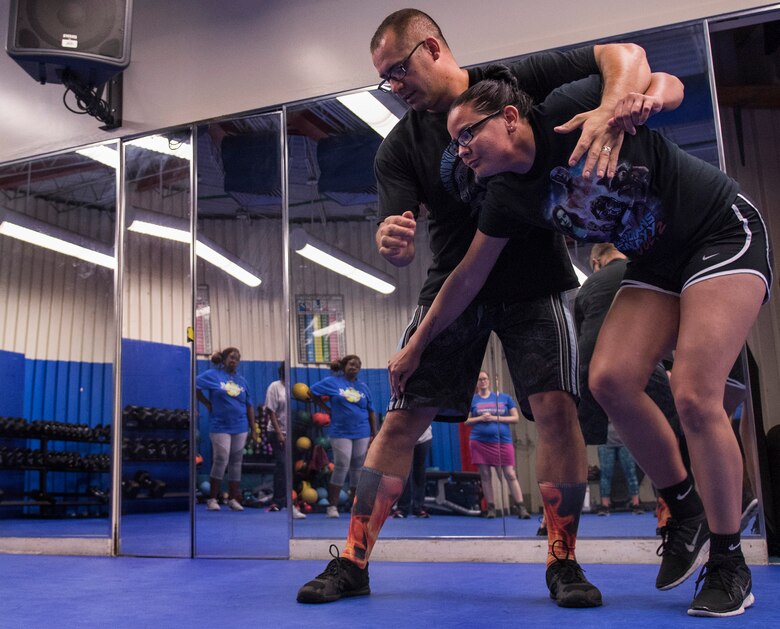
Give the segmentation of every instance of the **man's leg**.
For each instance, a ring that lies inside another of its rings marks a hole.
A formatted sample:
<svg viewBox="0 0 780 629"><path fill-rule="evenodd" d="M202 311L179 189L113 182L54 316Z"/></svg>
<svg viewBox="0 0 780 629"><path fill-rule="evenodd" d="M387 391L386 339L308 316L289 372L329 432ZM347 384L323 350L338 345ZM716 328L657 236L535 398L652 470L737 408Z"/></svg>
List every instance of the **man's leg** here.
<svg viewBox="0 0 780 629"><path fill-rule="evenodd" d="M525 396L537 425L538 439L536 458L536 472L542 497L548 536L548 548L546 581L552 598L561 606L589 607L602 605L601 595L597 588L587 581L575 557L576 535L587 483L587 460L585 444L576 411L575 398L578 394L578 362L575 330L566 295L561 292L529 302L503 306L497 317L499 321L496 331L503 345L511 375L522 406Z"/></svg>
<svg viewBox="0 0 780 629"><path fill-rule="evenodd" d="M551 391L530 396L529 401L536 421L539 440L537 448L536 471L542 498L548 533L547 582L551 595L562 607L590 607L602 605L602 598L598 589L588 582L576 560L575 552L578 527L584 500L587 480L587 458L585 445L579 425L574 401L569 393L562 391Z"/></svg>

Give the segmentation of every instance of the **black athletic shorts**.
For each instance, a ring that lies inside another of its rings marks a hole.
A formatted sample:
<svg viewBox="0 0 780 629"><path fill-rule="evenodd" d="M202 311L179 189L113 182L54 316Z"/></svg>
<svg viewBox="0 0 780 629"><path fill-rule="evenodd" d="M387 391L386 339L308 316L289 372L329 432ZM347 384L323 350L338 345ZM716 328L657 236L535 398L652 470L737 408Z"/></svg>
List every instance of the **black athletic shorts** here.
<svg viewBox="0 0 780 629"><path fill-rule="evenodd" d="M527 418L533 419L527 397L535 393L558 390L568 391L577 401L579 396L576 335L566 293L557 293L547 297L511 304L482 305L472 304L424 350L418 369L409 380L402 396L391 398L387 411L430 407L440 409L436 419L440 421L465 421L470 413L471 403L491 332L495 332L502 344L521 410ZM429 308L418 306L398 346L403 347L419 325Z"/></svg>
<svg viewBox="0 0 780 629"><path fill-rule="evenodd" d="M724 218L709 235L703 237L693 250L685 252L676 265L665 264L662 271L652 260L638 259L629 261L621 286L644 288L677 295L693 284L714 277L746 273L756 275L762 279L766 287L764 303L769 300L772 282L772 255L769 237L763 219L755 206L743 195L739 194L728 212L724 212Z"/></svg>

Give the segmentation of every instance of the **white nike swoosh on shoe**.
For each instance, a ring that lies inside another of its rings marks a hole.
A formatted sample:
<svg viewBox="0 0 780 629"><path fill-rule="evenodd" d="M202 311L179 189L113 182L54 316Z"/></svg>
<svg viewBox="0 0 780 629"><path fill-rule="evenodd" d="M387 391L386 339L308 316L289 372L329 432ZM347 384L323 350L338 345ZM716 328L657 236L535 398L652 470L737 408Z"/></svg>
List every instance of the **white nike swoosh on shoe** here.
<svg viewBox="0 0 780 629"><path fill-rule="evenodd" d="M702 256L702 261L707 261L707 260L716 256L720 254L716 253L714 254Z"/></svg>
<svg viewBox="0 0 780 629"><path fill-rule="evenodd" d="M741 543L737 543L736 545L729 545L728 550L730 551L734 551L738 549L740 547Z"/></svg>
<svg viewBox="0 0 780 629"><path fill-rule="evenodd" d="M692 490L694 485L690 485L688 489L682 494L678 494L676 497L677 500L683 500Z"/></svg>
<svg viewBox="0 0 780 629"><path fill-rule="evenodd" d="M689 552L693 552L702 527L702 526L701 522L698 528L695 535L691 542L691 544L685 543L685 547L688 551Z"/></svg>

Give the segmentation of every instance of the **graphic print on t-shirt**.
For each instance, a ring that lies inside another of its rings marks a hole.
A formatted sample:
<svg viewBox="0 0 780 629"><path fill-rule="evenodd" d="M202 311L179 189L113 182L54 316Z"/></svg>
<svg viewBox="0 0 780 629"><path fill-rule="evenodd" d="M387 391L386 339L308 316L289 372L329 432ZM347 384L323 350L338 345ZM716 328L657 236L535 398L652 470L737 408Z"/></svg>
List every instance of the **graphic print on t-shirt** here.
<svg viewBox="0 0 780 629"><path fill-rule="evenodd" d="M220 382L221 389L225 391L228 396L232 397L237 397L241 394L242 390L241 386L231 380L226 382Z"/></svg>
<svg viewBox="0 0 780 629"><path fill-rule="evenodd" d="M641 255L653 246L666 227L660 201L649 194L652 176L648 168L624 161L619 164L613 179L602 178L595 180L581 177L582 162L573 168L558 166L550 171L551 189L549 204L545 211L545 218L559 231L579 241L592 242L612 242L621 252Z"/></svg>
<svg viewBox="0 0 780 629"><path fill-rule="evenodd" d="M364 396L364 394L354 388L350 387L348 388L339 388L339 395L344 398L349 402L354 404L359 402Z"/></svg>

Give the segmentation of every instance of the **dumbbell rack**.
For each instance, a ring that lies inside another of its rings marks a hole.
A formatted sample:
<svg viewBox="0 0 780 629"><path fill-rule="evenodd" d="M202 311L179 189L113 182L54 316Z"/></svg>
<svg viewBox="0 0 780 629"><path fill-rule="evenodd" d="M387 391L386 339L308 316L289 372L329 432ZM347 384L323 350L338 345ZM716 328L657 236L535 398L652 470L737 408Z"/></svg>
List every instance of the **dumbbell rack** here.
<svg viewBox="0 0 780 629"><path fill-rule="evenodd" d="M110 446L110 424L93 427L62 422L37 420L30 423L21 418L2 418L0 425L0 439L21 440L39 442L39 449L0 446L0 469L24 472L38 472L38 489L20 493L16 498L0 501L0 508L23 508L20 518L107 517L107 495L89 482L92 493L65 491L48 491L49 474L54 472L89 475L100 475L109 474L111 469L109 454L83 456L76 451L51 449L51 442L86 443Z"/></svg>
<svg viewBox="0 0 780 629"><path fill-rule="evenodd" d="M189 430L190 416L186 410L126 406L123 412L123 454L122 458L123 478L125 484L134 482L139 472L147 472L155 481L163 481L166 485L162 495L154 495L142 488L134 497L123 491L123 512L152 511L168 510L163 504L189 499L188 481L190 452L189 441ZM182 475L180 467L185 470Z"/></svg>

